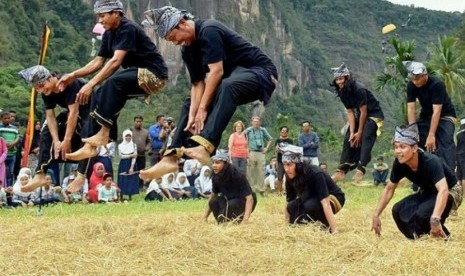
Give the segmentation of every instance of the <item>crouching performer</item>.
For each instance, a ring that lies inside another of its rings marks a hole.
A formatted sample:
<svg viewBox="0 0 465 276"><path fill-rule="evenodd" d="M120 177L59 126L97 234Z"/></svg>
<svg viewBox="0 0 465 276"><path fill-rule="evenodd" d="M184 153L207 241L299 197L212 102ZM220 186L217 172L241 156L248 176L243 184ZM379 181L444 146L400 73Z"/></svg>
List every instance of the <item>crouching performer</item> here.
<svg viewBox="0 0 465 276"><path fill-rule="evenodd" d="M205 211L204 219L206 222L209 216L212 212L218 223L232 221L244 224L248 223L251 214L255 208L257 201L255 193L253 192L247 179L239 170L229 163L229 156L225 153L217 150L217 154L212 157L214 174L212 180L213 187L211 195Z"/></svg>
<svg viewBox="0 0 465 276"><path fill-rule="evenodd" d="M282 160L286 177L286 195L287 205L285 211L285 218L287 223L293 223L320 222L327 227L333 234L337 232L337 225L334 215L341 210L345 202L345 196L341 189L338 187L328 174L322 171L319 167L303 162L303 148L291 145L280 148L282 154Z"/></svg>
<svg viewBox="0 0 465 276"><path fill-rule="evenodd" d="M372 223L372 228L378 236L381 234L381 224L380 215L392 198L400 180L405 177L420 187L419 192L408 196L398 202L393 206L392 211L393 218L400 231L409 239L416 239L421 236L430 233L433 237L448 238L450 234L444 223L448 216L453 204L453 197L449 195L449 191L457 182L454 172L445 164L443 160L429 152L424 152L418 147L419 137L418 129L416 124L412 124L405 127L397 127L393 141L396 158L393 164L390 179L383 192L373 216Z"/></svg>
<svg viewBox="0 0 465 276"><path fill-rule="evenodd" d="M43 66L38 65L23 70L18 73L27 83L35 88L42 96L46 112L46 124L41 133L39 149L39 159L37 168L31 168L36 170L34 178L26 185L22 187L22 192L29 192L47 184L46 177L47 171L50 165L54 162L67 162L66 154L73 150L79 149L81 145L81 137L86 137L88 128L87 126L90 108L88 104L80 105L76 101L76 96L79 91L86 83L81 79L75 79L65 90L59 90L57 84L62 76L51 74L49 70ZM84 159L78 163L78 175L74 181L85 181L85 174L87 167L88 159ZM54 109L59 106L65 110L56 117Z"/></svg>

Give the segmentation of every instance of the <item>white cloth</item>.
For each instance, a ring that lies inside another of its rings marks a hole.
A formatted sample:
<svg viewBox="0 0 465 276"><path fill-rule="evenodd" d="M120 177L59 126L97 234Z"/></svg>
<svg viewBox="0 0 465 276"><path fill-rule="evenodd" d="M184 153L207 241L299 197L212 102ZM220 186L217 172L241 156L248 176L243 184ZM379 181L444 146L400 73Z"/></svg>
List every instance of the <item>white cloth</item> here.
<svg viewBox="0 0 465 276"><path fill-rule="evenodd" d="M194 184L196 189L199 193L203 193L212 192L212 186L211 173L211 169L207 166L203 166L200 173L199 177L197 177ZM207 176L205 176L205 171L209 170L210 174L207 178Z"/></svg>
<svg viewBox="0 0 465 276"><path fill-rule="evenodd" d="M202 167L199 161L195 159L189 159L184 162L183 169L184 173L188 176L195 175L199 175L200 172Z"/></svg>
<svg viewBox="0 0 465 276"><path fill-rule="evenodd" d="M176 182L178 186L182 189L190 187L190 184L185 173L181 172L179 173L178 174L176 178ZM181 177L184 177L184 182L180 182Z"/></svg>
<svg viewBox="0 0 465 276"><path fill-rule="evenodd" d="M162 184L163 183L158 184L154 178L150 183L146 191L146 194L148 194L152 191L154 191L158 194L162 192L160 188L160 187Z"/></svg>
<svg viewBox="0 0 465 276"><path fill-rule="evenodd" d="M132 142L132 133L129 129L125 129L127 130L123 131L123 140L118 146L119 153L122 158L125 156L123 155L130 155L136 152L137 152L137 148L136 144ZM125 140L127 139L124 138L128 135L131 135L131 138L129 142Z"/></svg>

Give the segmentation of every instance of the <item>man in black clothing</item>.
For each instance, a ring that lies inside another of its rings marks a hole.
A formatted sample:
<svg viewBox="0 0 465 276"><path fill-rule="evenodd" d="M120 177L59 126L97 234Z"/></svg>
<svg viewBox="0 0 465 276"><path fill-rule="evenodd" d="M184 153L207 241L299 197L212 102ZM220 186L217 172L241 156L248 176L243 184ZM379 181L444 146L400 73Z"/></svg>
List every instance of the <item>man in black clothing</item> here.
<svg viewBox="0 0 465 276"><path fill-rule="evenodd" d="M455 109L448 94L444 83L436 77L428 74L426 68L422 63L410 61L404 61L403 63L410 79L407 85L407 101L408 123L411 124L416 122L418 127L420 136L419 147L429 152L435 153L436 155L445 160L446 164L453 170L456 168L455 157L455 150L454 137L456 117ZM420 115L417 121L416 115L416 100L419 100L421 107Z"/></svg>
<svg viewBox="0 0 465 276"><path fill-rule="evenodd" d="M366 173L366 167L371 159L371 152L381 128L384 118L383 112L378 101L369 90L360 86L351 76L350 72L344 63L340 67L332 68L333 76L334 77L332 85L335 89L337 95L347 110L347 118L349 125L343 141L343 148L340 159L340 164L332 177L336 182L344 179L349 170L358 169L352 180L360 181Z"/></svg>
<svg viewBox="0 0 465 276"><path fill-rule="evenodd" d="M153 43L140 26L124 17L123 6L120 0L98 0L94 6L94 12L105 29L102 39L101 47L97 56L85 66L66 75L59 81L59 85L62 89L77 78L90 75L101 69L87 84L83 86L77 95L76 101L81 104L87 103L96 85L103 84L96 91L101 100L97 100L97 106L92 111L91 115L101 127L92 130L89 134L94 136L84 139L85 145L78 151L67 155L68 159L78 160L95 156L97 146L105 146L110 138L116 140L117 131L116 126L118 115L128 99L137 96L147 96L158 92L165 86L168 76L167 66ZM68 188L74 191L81 188L72 186ZM121 66L124 70L119 70Z"/></svg>
<svg viewBox="0 0 465 276"><path fill-rule="evenodd" d="M389 182L386 186L373 216L372 228L378 236L381 234L381 224L380 215L392 198L400 180L405 177L420 187L419 192L408 196L396 203L393 207L392 212L395 223L401 232L409 239L416 239L421 236L429 233L436 237L447 238L450 233L444 224L448 216L453 204L453 198L449 195L449 191L457 182L454 172L447 166L443 160L428 152L424 152L418 148L419 137L417 125L413 124L406 127L397 127L393 141L396 158L393 164Z"/></svg>
<svg viewBox="0 0 465 276"><path fill-rule="evenodd" d="M152 24L156 25L159 36L178 45L182 45L182 57L190 74L191 82L191 97L184 104L179 122L170 148L166 151L163 159L153 167L145 171L141 171L140 176L144 178L156 178L166 173L177 169L177 160L184 154L203 163L207 162L220 142L222 133L238 106L258 100L262 101L267 104L275 88L277 81L277 70L271 59L258 48L247 41L237 33L216 20L194 20L192 14L167 6L159 9L146 11L147 20Z"/></svg>
<svg viewBox="0 0 465 276"><path fill-rule="evenodd" d="M218 223L233 221L244 224L248 223L251 214L255 208L257 201L255 193L253 193L249 183L245 175L239 172L234 166L229 163L229 156L225 153L221 151L217 151L216 155L212 157L214 174L212 178L212 192L204 214L204 219L206 222L211 212L213 214Z"/></svg>
<svg viewBox="0 0 465 276"><path fill-rule="evenodd" d="M35 190L36 188L47 184L46 177L49 166L54 163L67 161L66 154L72 150L77 150L81 145L81 138L87 135L87 126L89 114L89 105L79 105L76 101L76 96L79 91L86 83L81 79L76 79L64 90L58 89L58 83L61 76L52 75L45 67L38 65L20 71L19 75L39 92L42 96L46 112L46 125L41 132L40 136L38 165L36 169L34 178L26 185L22 187L22 191L26 192ZM87 168L88 158L79 162L77 178L81 178L85 182L85 175ZM58 106L65 110L56 117L54 109Z"/></svg>
<svg viewBox="0 0 465 276"><path fill-rule="evenodd" d="M284 169L282 161L282 154L280 150L280 148L293 144L293 140L292 139L288 137L288 130L289 130L287 126L282 126L280 129L280 136L275 142L275 151L277 155L277 187L278 193L281 193L282 191L284 173Z"/></svg>

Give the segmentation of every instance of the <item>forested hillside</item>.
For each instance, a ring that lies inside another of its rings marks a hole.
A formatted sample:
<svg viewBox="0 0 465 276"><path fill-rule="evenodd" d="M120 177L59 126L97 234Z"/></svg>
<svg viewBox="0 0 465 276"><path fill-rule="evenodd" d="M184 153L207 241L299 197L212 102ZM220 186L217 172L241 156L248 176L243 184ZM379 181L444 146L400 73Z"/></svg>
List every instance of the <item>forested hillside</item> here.
<svg viewBox="0 0 465 276"><path fill-rule="evenodd" d="M264 124L273 129L272 133L277 135L276 127L280 124L288 124L294 128L292 132L295 136L298 131L296 124L304 119L310 119L326 143L324 150L334 150L340 143L339 130L344 123L344 109L332 93L328 91L331 78L329 68L346 62L357 78L371 89L375 75L383 71L383 58L394 52L381 52L382 41L387 40L392 33L386 36L381 35L381 28L390 22L399 27L395 33L403 40L416 40L417 50L417 60L424 61L428 59L427 44L435 43L440 35L455 33L464 42L465 27L463 14L432 11L426 9L394 5L387 1L377 0L233 0L229 1L207 0L124 0L125 7L129 4L128 15L140 22L143 10L170 4L190 11L199 18L214 18L223 21L250 40L264 49L274 60L280 72L280 84L271 103L263 113ZM45 65L56 72L67 72L85 64L91 59L92 28L96 20L92 12L92 0L26 0L18 1L0 0L0 109L16 109L24 126L26 117L30 90L17 78L16 72L25 67L37 63L43 24L47 21L52 29L52 33ZM156 38L157 44L170 65L171 84L164 93L153 98L151 107L137 100L129 102L120 119L120 126L130 126L133 114L140 113L147 119L145 124L150 124L157 113L166 113L176 118L179 114L180 101L187 95L188 85L185 71L179 59L178 49ZM386 149L392 126L401 122L400 105L402 98L394 97L387 92L375 92L385 110L386 120L384 142L380 147ZM237 112L234 119L249 120L251 106L245 106Z"/></svg>

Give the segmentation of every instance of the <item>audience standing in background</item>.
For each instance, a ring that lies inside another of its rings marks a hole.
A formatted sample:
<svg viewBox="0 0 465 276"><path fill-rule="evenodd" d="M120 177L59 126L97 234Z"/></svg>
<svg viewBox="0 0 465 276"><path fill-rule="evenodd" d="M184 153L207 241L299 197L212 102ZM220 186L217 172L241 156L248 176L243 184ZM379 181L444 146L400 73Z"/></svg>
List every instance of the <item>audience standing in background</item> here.
<svg viewBox="0 0 465 276"><path fill-rule="evenodd" d="M118 150L120 158L120 162L118 170L118 185L121 190L121 200L123 201L126 194L131 201L133 195L139 193L139 179L137 170L138 170L136 162L137 154L137 148L136 144L132 140L132 132L128 129L123 132L123 140L118 146Z"/></svg>
<svg viewBox="0 0 465 276"><path fill-rule="evenodd" d="M0 137L4 138L5 140L8 151L7 156L5 161L6 169L6 176L7 186L12 186L13 184L14 174L13 176L16 157L16 152L17 150L16 145L19 141L19 135L17 127L10 124L10 112L2 112L0 116L1 116L2 123L0 126Z"/></svg>
<svg viewBox="0 0 465 276"><path fill-rule="evenodd" d="M277 178L277 187L278 193L282 193L283 187L284 170L282 160L282 154L280 151L280 147L284 147L288 145L292 145L293 144L293 140L292 139L288 137L288 133L289 129L287 126L282 126L280 129L280 137L276 140L275 145L276 158L277 164L276 162Z"/></svg>
<svg viewBox="0 0 465 276"><path fill-rule="evenodd" d="M139 115L134 117L134 126L130 129L132 132L132 141L136 144L137 148L137 154L136 163L138 170L146 168L146 154L151 148L151 143L149 133L147 129L143 128L143 117ZM139 179L139 189L141 190L143 189L144 181L141 179Z"/></svg>
<svg viewBox="0 0 465 276"><path fill-rule="evenodd" d="M272 137L265 128L260 126L261 124L261 120L259 116L254 116L251 121L252 125L245 130L245 134L248 140L249 155L247 171L247 178L251 185L254 192L259 193L263 196L265 191L264 182L264 169L266 162L266 154L269 149L271 143Z"/></svg>
<svg viewBox="0 0 465 276"><path fill-rule="evenodd" d="M248 148L248 144L247 137L244 132L246 127L242 121L236 121L233 125L233 132L230 136L228 142L228 146L229 154L231 159L231 163L241 172L247 175L247 170Z"/></svg>
<svg viewBox="0 0 465 276"><path fill-rule="evenodd" d="M311 125L309 121L304 121L301 125L302 131L299 137L299 146L303 148L303 154L304 162L317 166L319 165L318 153L319 143L319 138L317 134L311 130Z"/></svg>
<svg viewBox="0 0 465 276"><path fill-rule="evenodd" d="M148 130L150 139L151 141L151 164L152 166L159 162L161 158L161 151L162 151L165 140L160 137L161 132L165 124L165 116L163 115L157 115L155 124L150 126Z"/></svg>

